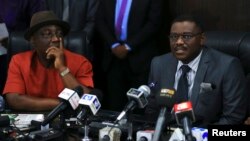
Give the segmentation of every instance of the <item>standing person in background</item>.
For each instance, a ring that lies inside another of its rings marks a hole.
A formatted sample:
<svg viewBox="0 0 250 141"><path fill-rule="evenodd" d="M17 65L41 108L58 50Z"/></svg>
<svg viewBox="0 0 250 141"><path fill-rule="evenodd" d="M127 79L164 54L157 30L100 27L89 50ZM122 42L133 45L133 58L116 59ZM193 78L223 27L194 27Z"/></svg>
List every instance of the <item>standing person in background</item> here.
<svg viewBox="0 0 250 141"><path fill-rule="evenodd" d="M103 52L103 68L105 73L107 86L106 99L106 103L104 103L107 109L119 111L123 109L123 108L127 102L126 94L130 87L137 88L143 84L147 84L147 82L150 64L151 59L156 55L158 55L157 40L161 24L161 0L101 0L97 14L96 25L99 35L103 42L104 51Z"/></svg>
<svg viewBox="0 0 250 141"><path fill-rule="evenodd" d="M171 25L169 37L171 49L171 53L156 57L152 60L149 78L149 82L154 81L158 82L157 88L153 91L149 97L149 103L146 109L146 114L151 117L153 115L158 116L159 107L157 105L156 99L160 94L161 89L165 88L169 89L173 88L177 91L173 96L176 103L191 101L193 106L193 109L196 120L192 126L205 127L211 124L229 125L238 124L242 124L246 115L247 100L246 83L246 78L241 64L238 58L228 55L211 48L204 45L205 39L204 29L202 23L196 16L184 15L176 18ZM169 115L172 107L169 107ZM186 81L180 81L186 79Z"/></svg>
<svg viewBox="0 0 250 141"><path fill-rule="evenodd" d="M71 52L64 48L63 41L63 37L66 36L70 29L70 26L65 22L58 19L52 11L43 11L33 14L30 24L30 28L26 32L24 36L26 40L30 42L33 50L17 54L12 57L9 66L7 79L3 93L10 108L15 110L36 111L50 110L56 107L59 103L58 94L65 88L73 89L81 85L85 93L89 93L93 86L93 82L92 77L93 75L91 63L86 58L81 55Z"/></svg>
<svg viewBox="0 0 250 141"><path fill-rule="evenodd" d="M8 34L11 34L11 32L20 31L25 31L29 26L30 21L33 14L39 11L45 10L45 4L44 0L0 0L0 23L1 25L0 30L2 30L3 26L2 25L6 26ZM7 63L7 54L6 56L7 50L7 45L8 37L7 37L3 39L0 37L0 65L1 70L0 71L0 93L2 93L2 90L6 79ZM2 32L3 31L0 31L1 34Z"/></svg>
<svg viewBox="0 0 250 141"><path fill-rule="evenodd" d="M39 11L45 10L45 1L43 0L0 0L0 23L5 23L9 32L16 31L25 31L29 26L31 18L33 14Z"/></svg>
<svg viewBox="0 0 250 141"><path fill-rule="evenodd" d="M87 54L91 55L86 57L88 57L88 59L92 60L94 56L90 56L93 54L93 47L92 42L94 34L95 18L96 11L98 7L98 0L46 0L46 9L51 10L62 20L68 22L71 27L71 31L82 31L85 35L86 33L86 45L90 52Z"/></svg>

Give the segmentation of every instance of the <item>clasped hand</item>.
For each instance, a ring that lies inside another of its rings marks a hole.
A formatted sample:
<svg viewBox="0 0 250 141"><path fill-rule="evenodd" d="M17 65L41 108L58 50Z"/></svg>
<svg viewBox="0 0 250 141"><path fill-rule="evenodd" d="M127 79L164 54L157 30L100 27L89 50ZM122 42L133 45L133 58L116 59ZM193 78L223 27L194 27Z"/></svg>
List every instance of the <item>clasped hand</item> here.
<svg viewBox="0 0 250 141"><path fill-rule="evenodd" d="M112 52L116 57L120 59L124 59L127 55L128 51L126 47L124 46L126 45L120 45L114 48L112 48Z"/></svg>
<svg viewBox="0 0 250 141"><path fill-rule="evenodd" d="M63 48L64 50L62 38L60 38L60 40L59 47L53 46L49 47L46 51L47 56L45 57L48 59L53 59L54 61L54 65L55 69L59 69L58 70L61 68L65 67L64 55Z"/></svg>

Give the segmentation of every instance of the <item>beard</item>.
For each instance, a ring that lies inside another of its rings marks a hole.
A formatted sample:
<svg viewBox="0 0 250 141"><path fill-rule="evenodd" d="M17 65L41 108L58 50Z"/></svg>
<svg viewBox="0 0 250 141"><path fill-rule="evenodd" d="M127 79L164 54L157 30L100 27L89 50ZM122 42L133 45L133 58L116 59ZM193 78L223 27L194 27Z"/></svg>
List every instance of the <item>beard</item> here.
<svg viewBox="0 0 250 141"><path fill-rule="evenodd" d="M44 66L44 67L49 68L54 67L54 65L55 57L53 56L51 56L48 60L47 55L46 53L39 54L38 52L38 57L40 61Z"/></svg>

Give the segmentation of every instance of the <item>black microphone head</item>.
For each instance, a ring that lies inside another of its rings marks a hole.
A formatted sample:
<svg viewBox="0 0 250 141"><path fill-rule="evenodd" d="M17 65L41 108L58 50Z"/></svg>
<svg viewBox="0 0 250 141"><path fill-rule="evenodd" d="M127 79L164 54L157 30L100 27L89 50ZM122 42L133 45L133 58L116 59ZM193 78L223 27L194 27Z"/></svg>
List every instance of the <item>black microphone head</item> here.
<svg viewBox="0 0 250 141"><path fill-rule="evenodd" d="M0 127L9 127L10 125L10 120L9 116L0 116Z"/></svg>
<svg viewBox="0 0 250 141"><path fill-rule="evenodd" d="M110 137L108 135L104 135L106 136L103 136L102 141L110 141Z"/></svg>
<svg viewBox="0 0 250 141"><path fill-rule="evenodd" d="M96 96L97 96L98 100L101 102L103 98L103 94L101 90L94 88L90 91L90 94L92 94Z"/></svg>
<svg viewBox="0 0 250 141"><path fill-rule="evenodd" d="M156 101L159 106L163 107L172 108L176 102L176 98L175 91L174 89L168 89L164 88L160 90L159 95L156 96Z"/></svg>
<svg viewBox="0 0 250 141"><path fill-rule="evenodd" d="M82 86L78 85L80 86L75 87L73 90L81 97L82 96L84 92Z"/></svg>
<svg viewBox="0 0 250 141"><path fill-rule="evenodd" d="M144 136L140 138L139 141L148 141L148 139Z"/></svg>

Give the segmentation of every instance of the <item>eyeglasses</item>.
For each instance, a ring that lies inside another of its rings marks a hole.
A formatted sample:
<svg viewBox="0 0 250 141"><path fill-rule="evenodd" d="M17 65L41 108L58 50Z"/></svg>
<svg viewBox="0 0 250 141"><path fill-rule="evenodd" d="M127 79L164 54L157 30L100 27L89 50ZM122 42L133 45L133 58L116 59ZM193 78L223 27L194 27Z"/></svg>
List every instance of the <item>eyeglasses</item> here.
<svg viewBox="0 0 250 141"><path fill-rule="evenodd" d="M48 39L54 37L55 36L59 38L64 36L63 32L60 30L59 30L55 32L48 31L40 32L37 33L42 37Z"/></svg>
<svg viewBox="0 0 250 141"><path fill-rule="evenodd" d="M201 32L195 34L191 33L185 33L181 34L173 33L169 35L169 37L170 41L176 42L174 41L176 41L181 37L183 41L188 41L194 37L199 35L203 33Z"/></svg>

